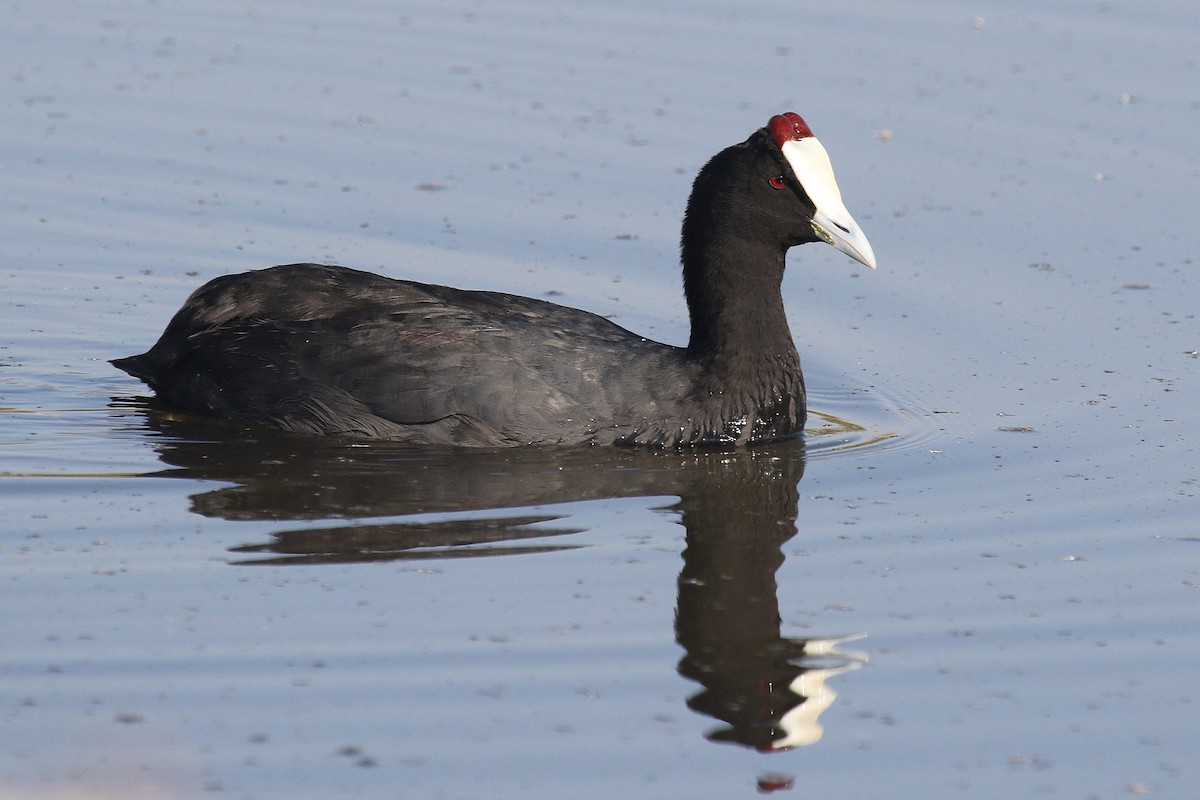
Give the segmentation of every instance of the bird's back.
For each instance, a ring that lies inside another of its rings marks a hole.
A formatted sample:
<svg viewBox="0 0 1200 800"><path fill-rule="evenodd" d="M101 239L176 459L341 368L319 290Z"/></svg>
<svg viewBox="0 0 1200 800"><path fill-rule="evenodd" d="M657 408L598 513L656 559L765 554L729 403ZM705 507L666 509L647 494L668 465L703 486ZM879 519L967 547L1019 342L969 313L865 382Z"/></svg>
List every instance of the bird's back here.
<svg viewBox="0 0 1200 800"><path fill-rule="evenodd" d="M113 362L146 382L168 402L205 413L300 432L365 436L415 442L497 446L543 442L610 442L635 434L674 412L692 389L692 370L682 350L646 340L597 315L531 298L400 281L344 268L316 265L291 265L214 279L194 293L171 321L158 343L146 354Z"/></svg>

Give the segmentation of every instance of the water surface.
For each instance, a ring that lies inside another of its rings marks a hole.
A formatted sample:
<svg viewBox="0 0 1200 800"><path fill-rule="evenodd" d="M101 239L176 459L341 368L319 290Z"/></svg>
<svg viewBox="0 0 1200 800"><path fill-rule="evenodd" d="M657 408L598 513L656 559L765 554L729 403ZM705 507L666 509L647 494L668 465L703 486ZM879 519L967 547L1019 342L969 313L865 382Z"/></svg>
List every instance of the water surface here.
<svg viewBox="0 0 1200 800"><path fill-rule="evenodd" d="M978 6L936 2L816 9L773 3L439 3L255 6L238 2L144 3L11 3L0 27L5 142L0 145L0 276L0 574L5 598L0 633L0 797L755 797L1193 797L1199 784L1196 724L1200 542L1195 404L1200 339L1193 211L1198 171L1197 18L1185 2ZM871 237L882 266L870 274L828 247L793 250L784 295L813 396L808 439L745 452L531 451L462 454L271 435L173 413L105 361L147 348L191 288L220 273L293 261L339 262L392 275L557 298L672 343L687 338L675 248L690 178L707 157L788 108L803 113L831 152L848 205Z"/></svg>

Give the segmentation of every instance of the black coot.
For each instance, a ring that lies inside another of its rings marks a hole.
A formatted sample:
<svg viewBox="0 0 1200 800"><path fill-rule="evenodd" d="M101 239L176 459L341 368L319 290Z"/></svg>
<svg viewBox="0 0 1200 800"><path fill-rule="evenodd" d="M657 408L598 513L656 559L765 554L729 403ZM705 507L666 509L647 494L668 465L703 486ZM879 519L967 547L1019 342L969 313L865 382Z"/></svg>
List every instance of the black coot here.
<svg viewBox="0 0 1200 800"><path fill-rule="evenodd" d="M712 158L696 178L682 228L682 266L692 334L686 348L655 343L592 313L524 297L395 280L342 267L307 264L287 265L213 279L188 298L151 351L112 363L149 384L165 402L190 410L293 432L396 440L414 443L495 446L538 444L642 444L665 447L756 443L800 434L805 420L805 391L799 358L786 322L781 290L786 251L793 245L824 240L873 269L873 250L843 204L826 151L799 116L789 112Z"/></svg>

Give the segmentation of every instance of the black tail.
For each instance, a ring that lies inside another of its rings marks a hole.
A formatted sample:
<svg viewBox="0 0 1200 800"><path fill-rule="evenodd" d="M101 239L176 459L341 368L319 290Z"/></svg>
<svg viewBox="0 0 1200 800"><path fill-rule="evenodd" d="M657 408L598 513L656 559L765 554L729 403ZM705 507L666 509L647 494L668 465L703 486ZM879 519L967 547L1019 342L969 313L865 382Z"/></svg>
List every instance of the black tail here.
<svg viewBox="0 0 1200 800"><path fill-rule="evenodd" d="M149 384L152 371L147 354L143 354L123 358L113 359L109 363L131 375Z"/></svg>

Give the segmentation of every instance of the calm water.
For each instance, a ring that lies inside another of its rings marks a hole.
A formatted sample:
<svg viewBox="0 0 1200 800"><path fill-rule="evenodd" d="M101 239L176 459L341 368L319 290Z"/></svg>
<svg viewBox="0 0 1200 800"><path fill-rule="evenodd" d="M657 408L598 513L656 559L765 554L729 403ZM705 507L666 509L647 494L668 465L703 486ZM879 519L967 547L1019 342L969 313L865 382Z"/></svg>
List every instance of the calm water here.
<svg viewBox="0 0 1200 800"><path fill-rule="evenodd" d="M1064 4L857 3L842 9L780 3L358 3L61 3L7 3L0 27L0 239L0 586L0 798L276 798L946 797L1194 798L1200 790L1200 462L1195 407L1200 385L1200 288L1195 265L1200 22L1188 2ZM335 262L426 280L554 297L670 342L687 337L674 247L691 177L706 158L788 108L803 113L831 152L848 205L872 239L882 267L870 274L828 247L793 250L785 296L813 395L808 441L737 453L534 451L460 454L272 436L169 413L105 360L146 349L190 289L219 273L302 260Z"/></svg>

